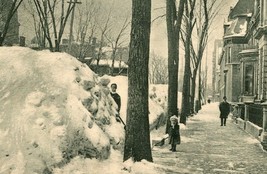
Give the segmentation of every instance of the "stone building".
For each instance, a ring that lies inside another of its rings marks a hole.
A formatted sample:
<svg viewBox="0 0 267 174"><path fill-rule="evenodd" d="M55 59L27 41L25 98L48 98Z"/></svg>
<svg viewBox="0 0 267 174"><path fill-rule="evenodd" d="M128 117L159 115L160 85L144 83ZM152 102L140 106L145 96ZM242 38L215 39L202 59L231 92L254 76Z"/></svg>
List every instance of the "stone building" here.
<svg viewBox="0 0 267 174"><path fill-rule="evenodd" d="M267 149L267 70L267 0L239 0L235 7L232 8L228 16L228 21L224 24L223 51L219 62L220 68L220 90L220 97L227 96L230 102L234 105L238 105L239 118L237 120L237 124L251 134L260 140L264 149Z"/></svg>
<svg viewBox="0 0 267 174"><path fill-rule="evenodd" d="M212 87L213 95L212 97L214 102L216 102L220 101L220 67L218 61L219 63L221 52L222 54L223 45L223 41L220 39L216 39L214 43L214 48L212 56L213 56L212 62L213 66L212 73Z"/></svg>
<svg viewBox="0 0 267 174"><path fill-rule="evenodd" d="M227 95L228 100L233 102L237 102L244 97L243 96L248 94L242 86L243 82L242 75L243 65L245 65L240 62L243 61L240 56L240 52L244 49L248 47L248 42L247 38L248 30L248 24L252 16L254 9L254 0L239 0L234 8L231 8L230 12L228 16L228 21L224 25L223 49L221 56L219 60L220 70L220 82L219 86L220 90L220 98ZM249 95L253 95L251 92Z"/></svg>

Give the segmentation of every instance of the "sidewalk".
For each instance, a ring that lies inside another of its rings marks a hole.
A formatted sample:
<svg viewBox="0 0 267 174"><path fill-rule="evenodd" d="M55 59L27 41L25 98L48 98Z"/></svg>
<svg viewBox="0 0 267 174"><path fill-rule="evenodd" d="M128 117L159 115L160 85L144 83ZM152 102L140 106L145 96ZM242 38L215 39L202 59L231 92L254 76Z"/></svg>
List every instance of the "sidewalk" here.
<svg viewBox="0 0 267 174"><path fill-rule="evenodd" d="M220 126L218 103L213 103L204 106L200 113L188 120L186 127L181 129L181 144L177 146L177 152L170 152L168 142L166 141L165 145L161 147L154 147L152 152L154 163L164 165L167 169L163 172L171 174L179 173L198 174L219 174L223 173L248 174L267 174L267 153L263 151L259 141L254 138L240 129L232 122L231 118L227 119L227 126Z"/></svg>

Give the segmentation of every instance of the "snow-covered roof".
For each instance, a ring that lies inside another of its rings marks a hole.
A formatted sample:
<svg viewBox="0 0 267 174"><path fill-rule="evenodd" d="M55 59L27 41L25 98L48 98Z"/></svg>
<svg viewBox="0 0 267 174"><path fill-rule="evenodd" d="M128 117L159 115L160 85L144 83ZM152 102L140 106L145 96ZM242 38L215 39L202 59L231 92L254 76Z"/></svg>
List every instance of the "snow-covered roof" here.
<svg viewBox="0 0 267 174"><path fill-rule="evenodd" d="M113 51L112 47L102 47L102 52L112 52Z"/></svg>
<svg viewBox="0 0 267 174"><path fill-rule="evenodd" d="M236 18L230 22L228 23L230 23L229 28L228 26L225 32L224 37L224 38L235 37L244 37L246 35L247 31L247 27L248 23L246 17L238 17Z"/></svg>
<svg viewBox="0 0 267 174"><path fill-rule="evenodd" d="M128 68L128 66L124 61L120 61L116 60L114 62L114 67L117 68L121 68L119 67L124 68ZM102 59L99 61L99 65L103 65L110 66L111 68L112 64L112 60L108 59ZM91 65L95 65L97 64L97 60L93 60L91 64Z"/></svg>

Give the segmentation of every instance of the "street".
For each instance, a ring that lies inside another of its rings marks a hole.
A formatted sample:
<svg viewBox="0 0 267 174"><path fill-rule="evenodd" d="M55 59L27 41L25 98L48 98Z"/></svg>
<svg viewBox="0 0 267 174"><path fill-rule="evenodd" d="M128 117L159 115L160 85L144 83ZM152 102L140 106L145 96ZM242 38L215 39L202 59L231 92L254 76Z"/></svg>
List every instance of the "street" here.
<svg viewBox="0 0 267 174"><path fill-rule="evenodd" d="M154 163L166 166L166 170L163 172L170 173L181 173L212 174L227 173L250 174L267 174L267 153L263 151L259 141L248 134L236 126L232 121L231 117L229 116L226 126L220 126L219 112L216 108L218 104L217 103L213 103L208 106L204 106L202 113L200 113L188 119L188 121L185 129L181 129L181 144L177 146L177 152L170 152L169 149L170 146L166 140L164 147L156 147L152 150Z"/></svg>

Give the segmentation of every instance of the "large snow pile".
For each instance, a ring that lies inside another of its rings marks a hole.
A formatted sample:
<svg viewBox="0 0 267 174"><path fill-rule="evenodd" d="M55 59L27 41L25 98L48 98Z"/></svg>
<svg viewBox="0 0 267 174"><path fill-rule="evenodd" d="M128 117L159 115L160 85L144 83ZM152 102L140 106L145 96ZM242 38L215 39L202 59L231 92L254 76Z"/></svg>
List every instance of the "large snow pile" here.
<svg viewBox="0 0 267 174"><path fill-rule="evenodd" d="M109 158L112 149L118 149L122 148L124 136L123 125L115 121L116 104L109 94L109 79L99 78L87 67L69 55L62 53L52 53L48 51L34 51L28 48L14 47L0 47L0 140L1 144L0 149L0 173L10 173L14 174L21 173L49 173L55 168L59 168L77 158L90 158L105 159Z"/></svg>
<svg viewBox="0 0 267 174"><path fill-rule="evenodd" d="M22 174L35 173L53 173L57 174L76 173L108 173L112 174L117 173L162 173L162 167L145 161L134 163L130 159L124 163L122 161L122 155L124 139L124 125L115 121L116 107L115 101L111 98L109 87L111 83L118 83L118 92L121 96L122 103L121 112L122 119L126 122L126 117L128 81L127 77L121 76L113 77L109 76L99 77L91 71L88 67L69 55L64 53L52 53L48 51L35 51L28 48L16 47L0 47L0 72L1 76L0 81L0 173ZM167 85L150 85L149 115L150 129L158 128L164 121L166 107ZM159 132L160 137L164 132Z"/></svg>

